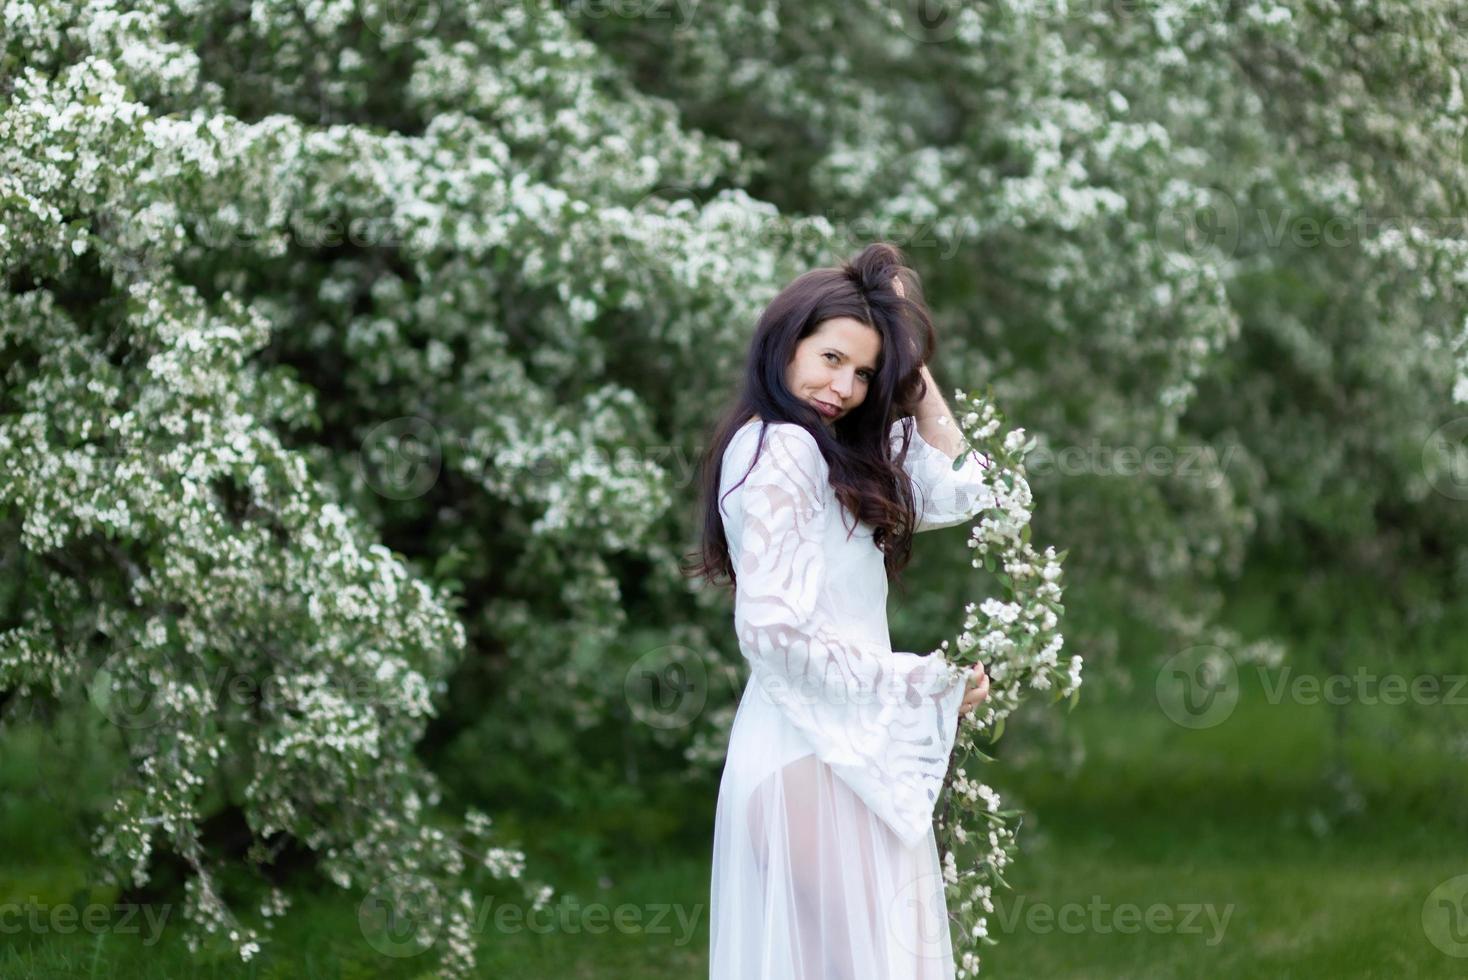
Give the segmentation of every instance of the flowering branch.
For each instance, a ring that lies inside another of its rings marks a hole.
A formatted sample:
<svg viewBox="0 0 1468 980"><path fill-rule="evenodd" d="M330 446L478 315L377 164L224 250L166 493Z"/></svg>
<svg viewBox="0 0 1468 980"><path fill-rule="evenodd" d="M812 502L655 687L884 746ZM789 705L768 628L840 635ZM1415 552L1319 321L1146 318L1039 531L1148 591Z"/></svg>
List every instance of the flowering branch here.
<svg viewBox="0 0 1468 980"><path fill-rule="evenodd" d="M952 652L948 640L940 647L951 662L966 667L982 661L990 680L990 692L982 711L961 720L935 828L940 850L960 979L979 973L979 943L997 944L988 934L987 916L993 912L992 893L995 886L1008 886L1002 874L1012 856L1021 814L1018 810L1001 810L999 794L969 776L965 767L972 756L993 762L977 745L981 740L992 743L1002 736L1006 719L1032 691L1054 690L1054 702L1068 697L1072 708L1080 695L1082 657L1074 654L1063 668L1058 658L1064 639L1058 628L1063 590L1061 565L1067 554L1048 547L1038 555L1030 545L1031 496L1023 461L1036 444L1021 427L1003 433L1003 417L988 395L981 396L955 392L961 431L972 447L990 457L982 478L994 495L994 505L982 511L967 543L973 550L972 564L993 573L1001 595L966 605L966 617ZM973 861L960 872L957 853L962 847ZM955 459L954 469L962 466L968 454Z"/></svg>

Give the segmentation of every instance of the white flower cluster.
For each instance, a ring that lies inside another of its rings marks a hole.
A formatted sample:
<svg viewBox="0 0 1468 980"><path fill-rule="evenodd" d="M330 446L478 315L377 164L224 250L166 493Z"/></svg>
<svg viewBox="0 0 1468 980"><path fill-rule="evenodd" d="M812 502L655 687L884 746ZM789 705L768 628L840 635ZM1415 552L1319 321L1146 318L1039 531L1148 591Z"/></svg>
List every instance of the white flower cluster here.
<svg viewBox="0 0 1468 980"><path fill-rule="evenodd" d="M990 941L986 917L992 910L991 895L1014 851L1014 816L1001 810L1000 797L993 789L970 777L964 768L971 755L987 758L976 746L981 737L999 738L1006 717L1021 704L1027 690L1044 691L1058 685L1057 699L1076 695L1081 683L1081 658L1074 655L1063 669L1058 658L1065 638L1058 631L1061 612L1063 554L1050 547L1038 554L1029 546L1030 496L1024 477L1024 456L1036 445L1017 428L1000 437L1003 419L990 400L959 391L959 404L971 409L962 415L962 425L971 445L991 457L982 477L994 492L994 506L983 513L969 542L975 553L973 565L992 571L1001 593L967 605L963 629L956 643L958 663L982 662L990 679L990 696L972 721L961 725L946 786L949 802L939 817L937 830L944 854L944 876L953 897L965 896L951 912L956 926L954 940L964 975L977 973L981 961L976 947ZM961 872L955 856L960 847L970 858Z"/></svg>

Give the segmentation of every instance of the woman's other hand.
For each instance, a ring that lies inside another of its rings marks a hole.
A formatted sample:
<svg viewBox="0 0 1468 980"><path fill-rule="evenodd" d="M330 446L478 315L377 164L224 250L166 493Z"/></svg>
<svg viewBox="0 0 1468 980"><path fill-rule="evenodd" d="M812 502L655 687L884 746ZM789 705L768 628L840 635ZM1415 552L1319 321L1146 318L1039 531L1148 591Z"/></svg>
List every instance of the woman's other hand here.
<svg viewBox="0 0 1468 980"><path fill-rule="evenodd" d="M987 697L989 690L989 680L982 663L973 666L969 673L967 680L966 690L960 705L960 716L970 715Z"/></svg>

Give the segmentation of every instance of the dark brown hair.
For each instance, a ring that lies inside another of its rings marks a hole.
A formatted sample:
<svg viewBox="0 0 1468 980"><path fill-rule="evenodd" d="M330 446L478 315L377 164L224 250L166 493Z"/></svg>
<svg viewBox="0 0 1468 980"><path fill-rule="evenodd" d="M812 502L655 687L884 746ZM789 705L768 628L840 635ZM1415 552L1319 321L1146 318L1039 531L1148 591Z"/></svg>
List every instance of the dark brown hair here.
<svg viewBox="0 0 1468 980"><path fill-rule="evenodd" d="M776 295L761 313L748 353L741 391L711 426L700 466L700 509L703 516L701 550L686 557L683 573L736 589L737 585L718 503L737 484L719 491L724 452L739 428L755 414L764 420L754 459L763 451L765 426L775 421L801 425L814 437L827 464L836 497L847 511L874 528L873 542L883 553L888 579L901 585L900 572L909 562L916 517L911 486L901 467L911 437L902 438L895 457L889 443L889 429L897 418L913 414L926 391L919 369L934 355L936 336L918 277L896 245L878 241L837 267L822 267L803 273ZM882 339L875 372L860 406L828 426L815 408L788 390L784 379L798 343L831 318L850 317L876 329ZM894 286L894 278L902 281L901 295Z"/></svg>

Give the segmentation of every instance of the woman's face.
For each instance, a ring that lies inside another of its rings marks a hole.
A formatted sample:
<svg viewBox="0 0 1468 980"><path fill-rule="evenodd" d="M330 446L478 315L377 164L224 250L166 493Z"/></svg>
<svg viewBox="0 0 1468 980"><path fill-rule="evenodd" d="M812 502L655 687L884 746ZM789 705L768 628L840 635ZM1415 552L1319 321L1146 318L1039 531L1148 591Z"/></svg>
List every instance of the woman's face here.
<svg viewBox="0 0 1468 980"><path fill-rule="evenodd" d="M875 375L881 340L879 333L871 327L850 317L835 317L821 322L813 332L798 343L786 372L786 384L792 394L812 404L829 425L860 406ZM822 409L823 404L836 408L835 414L829 414Z"/></svg>

